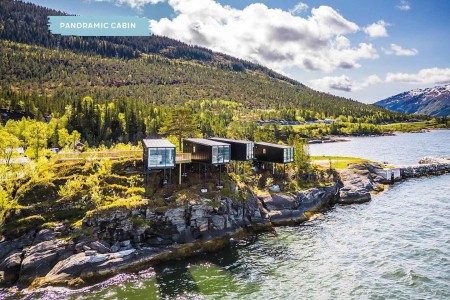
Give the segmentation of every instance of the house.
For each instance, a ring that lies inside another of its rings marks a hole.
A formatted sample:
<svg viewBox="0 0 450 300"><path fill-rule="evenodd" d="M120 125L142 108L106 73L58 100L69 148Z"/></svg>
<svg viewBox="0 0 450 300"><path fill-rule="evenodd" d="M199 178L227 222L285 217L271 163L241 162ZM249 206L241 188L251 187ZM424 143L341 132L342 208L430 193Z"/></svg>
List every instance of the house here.
<svg viewBox="0 0 450 300"><path fill-rule="evenodd" d="M254 159L253 148L254 150L254 142L241 140L237 140L224 138L220 138L212 137L214 138L209 138L209 140L225 143L230 145L231 154L230 156L230 160L235 161L250 161Z"/></svg>
<svg viewBox="0 0 450 300"><path fill-rule="evenodd" d="M285 164L287 163L294 162L294 146L288 146L270 143L262 142L254 142L254 155L256 160L263 162L277 163L281 163Z"/></svg>
<svg viewBox="0 0 450 300"><path fill-rule="evenodd" d="M81 150L83 147L84 149L85 144L84 144L80 142L76 142L74 146L76 148L74 149Z"/></svg>
<svg viewBox="0 0 450 300"><path fill-rule="evenodd" d="M144 160L144 165L147 170L153 170L170 169L175 168L176 162L176 146L169 141L165 139L144 139L142 142L144 150L143 156Z"/></svg>
<svg viewBox="0 0 450 300"><path fill-rule="evenodd" d="M183 140L183 146L184 152L191 153L193 162L215 165L229 164L230 160L230 144L225 143L212 140L205 139L199 138L189 138Z"/></svg>

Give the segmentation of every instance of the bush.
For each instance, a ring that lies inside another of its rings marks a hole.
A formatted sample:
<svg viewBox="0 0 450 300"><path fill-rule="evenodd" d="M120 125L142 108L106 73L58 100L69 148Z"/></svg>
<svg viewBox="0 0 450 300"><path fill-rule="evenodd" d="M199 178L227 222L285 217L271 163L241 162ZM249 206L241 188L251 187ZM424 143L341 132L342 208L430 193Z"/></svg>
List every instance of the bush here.
<svg viewBox="0 0 450 300"><path fill-rule="evenodd" d="M37 181L33 179L23 185L17 190L16 197L20 205L31 205L33 204L51 200L52 201L57 198L57 191L56 187L52 181L48 180L43 180Z"/></svg>

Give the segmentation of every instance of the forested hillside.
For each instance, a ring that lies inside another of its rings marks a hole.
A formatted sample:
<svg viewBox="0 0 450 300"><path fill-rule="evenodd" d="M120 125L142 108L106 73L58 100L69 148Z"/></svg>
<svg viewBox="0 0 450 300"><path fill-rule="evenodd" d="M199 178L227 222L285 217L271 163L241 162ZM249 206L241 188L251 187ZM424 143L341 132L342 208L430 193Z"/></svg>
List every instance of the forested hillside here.
<svg viewBox="0 0 450 300"><path fill-rule="evenodd" d="M51 50L2 42L2 72L1 82L3 86L12 86L22 91L46 89L49 95L58 96L62 89L69 87L74 89L72 93L85 96L88 91L114 97L121 96L131 97L161 104L173 104L173 100L179 104L189 100L208 99L226 99L240 102L250 107L267 108L301 108L315 110L328 116L342 114L358 116L387 111L330 95L316 92L295 81L261 66L202 48L190 46L167 38L155 36L147 37L69 37L53 35L47 29L47 15L60 15L64 13L18 1L5 0L0 2L0 38L25 44L38 45ZM55 51L65 49L70 51Z"/></svg>
<svg viewBox="0 0 450 300"><path fill-rule="evenodd" d="M206 136L225 136L238 132L244 138L276 141L287 138L290 128L278 128L274 124L259 129L254 121L271 119L304 121L329 118L342 120L342 125L308 128L300 133L304 136L315 136L325 134L356 133L373 134L381 131L372 125L383 122L404 121L408 116L374 106L316 91L264 67L205 49L191 46L163 37L64 37L50 34L47 27L47 16L63 14L56 11L20 1L2 0L0 4L0 108L3 115L3 125L10 118L18 120L23 116L47 122L51 119L58 119L58 127L67 129L69 133L77 129L83 140L91 145L110 144L118 142L136 142L143 137L158 135L163 121L174 108L184 107L190 110L201 135ZM48 132L48 146L58 145L57 127Z"/></svg>

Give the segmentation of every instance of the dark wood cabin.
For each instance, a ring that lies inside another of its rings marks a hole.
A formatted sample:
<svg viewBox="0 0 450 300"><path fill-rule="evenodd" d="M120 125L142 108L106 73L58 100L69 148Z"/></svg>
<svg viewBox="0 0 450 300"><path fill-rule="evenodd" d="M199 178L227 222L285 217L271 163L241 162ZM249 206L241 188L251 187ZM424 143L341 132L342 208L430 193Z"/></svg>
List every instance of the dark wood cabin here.
<svg viewBox="0 0 450 300"><path fill-rule="evenodd" d="M143 154L145 168L149 170L168 169L175 168L176 162L176 146L169 141L165 139L144 139L142 142L144 150L144 156Z"/></svg>
<svg viewBox="0 0 450 300"><path fill-rule="evenodd" d="M254 153L255 159L262 162L279 163L287 163L294 162L294 146L288 146L270 143L262 142L254 142Z"/></svg>
<svg viewBox="0 0 450 300"><path fill-rule="evenodd" d="M237 140L224 138L218 138L214 137L208 139L212 140L225 143L230 145L231 152L230 159L233 161L250 161L254 159L253 151L254 147L254 142L241 140Z"/></svg>
<svg viewBox="0 0 450 300"><path fill-rule="evenodd" d="M193 162L197 162L202 163L215 165L228 164L230 161L230 145L226 143L205 139L198 138L188 138L183 141L183 152L191 153Z"/></svg>

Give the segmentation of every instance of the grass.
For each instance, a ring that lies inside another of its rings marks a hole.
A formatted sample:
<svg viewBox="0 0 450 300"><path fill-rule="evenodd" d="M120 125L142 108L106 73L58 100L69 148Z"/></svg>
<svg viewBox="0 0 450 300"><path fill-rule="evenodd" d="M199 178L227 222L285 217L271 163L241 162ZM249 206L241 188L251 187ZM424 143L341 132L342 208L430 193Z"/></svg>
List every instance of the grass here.
<svg viewBox="0 0 450 300"><path fill-rule="evenodd" d="M352 157L330 156L311 156L310 158L312 163L315 164L320 165L318 166L329 168L330 166L330 160L331 162L331 167L335 169L344 169L349 165L347 164L355 163L359 164L367 162L369 162L369 160L360 158Z"/></svg>
<svg viewBox="0 0 450 300"><path fill-rule="evenodd" d="M418 131L422 129L429 128L445 128L445 124L438 123L433 120L433 121L416 122L406 123L395 123L384 125L382 125L382 128L386 131L396 131L403 132Z"/></svg>

